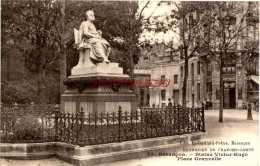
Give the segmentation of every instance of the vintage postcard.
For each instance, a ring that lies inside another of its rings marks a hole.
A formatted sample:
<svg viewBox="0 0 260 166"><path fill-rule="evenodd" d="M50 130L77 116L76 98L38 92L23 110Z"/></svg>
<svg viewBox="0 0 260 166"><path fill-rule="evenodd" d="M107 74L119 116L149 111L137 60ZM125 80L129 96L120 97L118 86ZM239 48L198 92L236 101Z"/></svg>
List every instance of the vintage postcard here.
<svg viewBox="0 0 260 166"><path fill-rule="evenodd" d="M29 165L86 166L90 165L109 166L156 166L160 165L193 166L246 166L259 166L259 2L255 1L160 1L144 0L132 1L46 0L2 0L1 5L1 142L0 166Z"/></svg>

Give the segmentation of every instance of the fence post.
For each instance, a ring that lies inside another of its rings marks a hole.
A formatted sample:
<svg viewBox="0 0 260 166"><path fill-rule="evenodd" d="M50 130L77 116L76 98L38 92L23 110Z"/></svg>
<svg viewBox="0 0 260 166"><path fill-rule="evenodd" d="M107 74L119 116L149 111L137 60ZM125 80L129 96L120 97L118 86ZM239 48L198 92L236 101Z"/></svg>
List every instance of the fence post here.
<svg viewBox="0 0 260 166"><path fill-rule="evenodd" d="M201 107L202 111L202 132L206 132L205 128L205 124L204 111L204 103L202 103L202 109Z"/></svg>
<svg viewBox="0 0 260 166"><path fill-rule="evenodd" d="M18 104L16 102L14 105L14 109L17 110L18 110Z"/></svg>
<svg viewBox="0 0 260 166"><path fill-rule="evenodd" d="M79 132L80 130L80 145L79 146L83 147L84 145L84 139L83 141L84 137L83 135L84 133L84 129L83 131L84 127L84 122L85 116L84 111L82 106L80 109L80 116L81 126Z"/></svg>
<svg viewBox="0 0 260 166"><path fill-rule="evenodd" d="M121 124L122 112L121 107L119 104L118 117L119 129L118 133L119 131L118 135L118 139L120 143L121 141Z"/></svg>
<svg viewBox="0 0 260 166"><path fill-rule="evenodd" d="M178 122L177 126L178 124L178 136L180 133L180 126L181 122L180 115L180 107L181 107L178 103L177 108L177 112L178 116L177 114L178 119L177 123Z"/></svg>
<svg viewBox="0 0 260 166"><path fill-rule="evenodd" d="M55 106L55 141L58 141L59 136L58 133L58 116L60 112L60 109L59 111L58 107Z"/></svg>
<svg viewBox="0 0 260 166"><path fill-rule="evenodd" d="M190 133L190 113L192 109L195 109L193 108L187 108L186 113L186 115L185 115L187 119L186 118L187 126L187 133Z"/></svg>

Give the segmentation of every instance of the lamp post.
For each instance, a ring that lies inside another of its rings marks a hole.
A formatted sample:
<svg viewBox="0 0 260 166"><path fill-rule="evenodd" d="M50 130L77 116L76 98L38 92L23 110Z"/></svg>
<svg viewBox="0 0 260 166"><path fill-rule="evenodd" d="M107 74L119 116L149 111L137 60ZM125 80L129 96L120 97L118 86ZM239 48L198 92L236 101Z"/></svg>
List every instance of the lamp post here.
<svg viewBox="0 0 260 166"><path fill-rule="evenodd" d="M248 107L247 120L253 120L252 116L252 112L251 109L252 111L250 100L250 81L251 75L248 73L246 74L247 78L247 93Z"/></svg>

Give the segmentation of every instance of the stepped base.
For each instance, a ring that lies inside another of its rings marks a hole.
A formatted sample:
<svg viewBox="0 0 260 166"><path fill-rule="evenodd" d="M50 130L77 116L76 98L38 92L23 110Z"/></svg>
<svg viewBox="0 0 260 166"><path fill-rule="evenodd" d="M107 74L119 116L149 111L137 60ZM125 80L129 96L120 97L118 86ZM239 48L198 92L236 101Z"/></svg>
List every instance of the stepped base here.
<svg viewBox="0 0 260 166"><path fill-rule="evenodd" d="M71 71L71 75L74 76L87 75L98 74L102 74L119 75L123 75L123 68L119 67L118 64L119 63L108 63L108 64L104 62L105 63L97 63L97 65L96 66L84 67L74 67Z"/></svg>

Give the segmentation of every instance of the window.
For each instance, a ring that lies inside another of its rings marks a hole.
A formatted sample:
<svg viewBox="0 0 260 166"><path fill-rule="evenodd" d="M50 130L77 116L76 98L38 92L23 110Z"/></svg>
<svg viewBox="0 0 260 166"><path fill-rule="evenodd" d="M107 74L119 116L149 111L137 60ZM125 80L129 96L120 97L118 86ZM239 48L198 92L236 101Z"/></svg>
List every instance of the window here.
<svg viewBox="0 0 260 166"><path fill-rule="evenodd" d="M166 95L165 90L161 90L161 97L162 101L165 101Z"/></svg>
<svg viewBox="0 0 260 166"><path fill-rule="evenodd" d="M140 102L141 106L144 106L144 89L142 88L140 88L140 93L141 97L140 101L141 99L141 104Z"/></svg>
<svg viewBox="0 0 260 166"><path fill-rule="evenodd" d="M182 78L183 76L183 66L181 66L181 71L180 72Z"/></svg>
<svg viewBox="0 0 260 166"><path fill-rule="evenodd" d="M200 83L198 83L197 86L197 97L198 99L196 100L200 101Z"/></svg>
<svg viewBox="0 0 260 166"><path fill-rule="evenodd" d="M192 79L192 85L194 85L194 64L192 63L191 67L192 75L191 73Z"/></svg>
<svg viewBox="0 0 260 166"><path fill-rule="evenodd" d="M207 82L209 83L206 83L207 90L207 94L206 98L210 100L211 100L212 92L212 82Z"/></svg>
<svg viewBox="0 0 260 166"><path fill-rule="evenodd" d="M255 33L256 35L255 30L256 30L255 25L251 24L250 26L249 24L247 28L248 38L249 41L254 41L255 39Z"/></svg>
<svg viewBox="0 0 260 166"><path fill-rule="evenodd" d="M172 96L173 98L173 102L176 106L179 102L179 90L173 90L173 96Z"/></svg>
<svg viewBox="0 0 260 166"><path fill-rule="evenodd" d="M256 75L258 74L258 70L257 72L258 68L258 61L256 61L248 63L247 70L247 72L251 74Z"/></svg>
<svg viewBox="0 0 260 166"><path fill-rule="evenodd" d="M174 84L178 84L178 75L174 75Z"/></svg>
<svg viewBox="0 0 260 166"><path fill-rule="evenodd" d="M225 66L227 67L223 67L223 73L226 74L235 74L236 72L235 66Z"/></svg>
<svg viewBox="0 0 260 166"><path fill-rule="evenodd" d="M200 73L200 62L198 60L197 67L197 72L199 76Z"/></svg>
<svg viewBox="0 0 260 166"><path fill-rule="evenodd" d="M216 89L216 100L219 100L220 98L220 91L218 87Z"/></svg>
<svg viewBox="0 0 260 166"><path fill-rule="evenodd" d="M150 100L150 94L147 94L146 106L149 106Z"/></svg>
<svg viewBox="0 0 260 166"><path fill-rule="evenodd" d="M161 79L164 79L165 77L165 75L163 75L162 74Z"/></svg>
<svg viewBox="0 0 260 166"><path fill-rule="evenodd" d="M238 99L241 100L242 100L242 87L239 87L238 90Z"/></svg>

